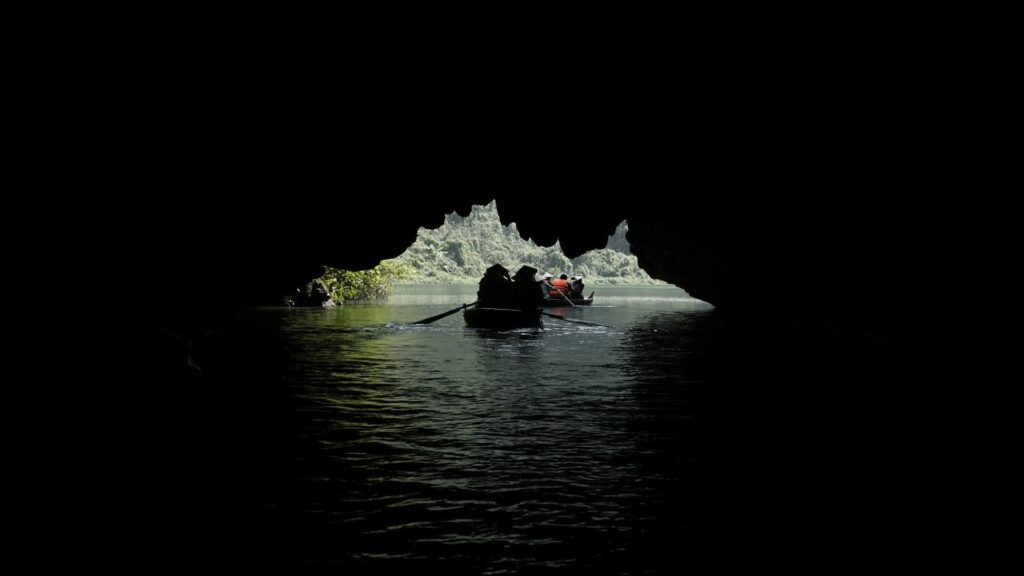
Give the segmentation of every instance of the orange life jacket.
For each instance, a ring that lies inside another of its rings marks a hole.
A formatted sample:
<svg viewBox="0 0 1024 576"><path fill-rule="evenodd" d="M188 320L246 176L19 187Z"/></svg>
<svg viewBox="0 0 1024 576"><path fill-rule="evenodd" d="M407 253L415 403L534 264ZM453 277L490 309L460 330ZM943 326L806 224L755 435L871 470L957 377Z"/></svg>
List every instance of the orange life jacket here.
<svg viewBox="0 0 1024 576"><path fill-rule="evenodd" d="M549 296L556 297L560 297L560 294L568 294L570 291L570 287L568 281L564 279L559 278L551 279L551 283L555 290L549 290Z"/></svg>

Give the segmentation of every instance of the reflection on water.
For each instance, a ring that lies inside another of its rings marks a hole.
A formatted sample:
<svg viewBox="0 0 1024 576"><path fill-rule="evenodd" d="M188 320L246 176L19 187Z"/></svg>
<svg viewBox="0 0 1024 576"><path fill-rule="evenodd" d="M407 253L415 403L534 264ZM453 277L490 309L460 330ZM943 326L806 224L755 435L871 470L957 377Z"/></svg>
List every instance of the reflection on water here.
<svg viewBox="0 0 1024 576"><path fill-rule="evenodd" d="M1019 492L1014 402L995 412L983 410L990 390L971 366L955 365L956 346L940 357L928 346L891 348L821 342L771 324L732 317L667 288L599 289L593 306L559 310L569 318L609 325L595 328L546 318L543 330L469 330L458 313L429 325L408 325L471 300L474 287L406 289L385 304L353 305L331 310L253 309L240 314L195 355L203 375L178 362L187 375L159 380L144 372L123 395L135 418L108 447L124 465L121 474L102 474L103 481L130 503L128 553L192 565L197 557L214 554L226 564L325 563L346 574L423 572L478 574L497 573L675 574L695 567L746 573L754 566L853 567L865 572L885 566L919 567L924 561L970 569L1016 558L1019 537L1003 528ZM151 530L168 528L172 538L154 539ZM66 475L94 473L87 465Z"/></svg>
<svg viewBox="0 0 1024 576"><path fill-rule="evenodd" d="M878 349L816 341L763 322L740 321L669 288L601 289L594 306L559 310L567 317L611 326L584 326L547 318L544 328L506 331L467 329L458 313L429 325L408 325L471 300L474 287L407 289L384 304L355 305L329 310L256 309L240 314L224 333L219 353L198 357L206 375L158 392L166 429L155 473L140 477L161 479L144 516L182 527L232 562L239 557L331 564L346 573L383 573L432 570L450 573L678 573L681 568L779 565L876 567L894 556L915 567L928 557L945 566L950 550L966 569L981 559L1005 559L1018 542L995 521L1020 483L1006 420L973 416L967 393L976 378L970 371L948 375L949 361L934 362L929 348Z"/></svg>
<svg viewBox="0 0 1024 576"><path fill-rule="evenodd" d="M291 425L296 435L297 463L289 508L294 525L297 560L339 562L354 568L392 570L432 563L445 570L476 573L653 566L664 559L663 545L687 532L695 520L681 496L693 478L693 433L703 395L698 334L711 308L672 288L612 289L606 306L558 310L567 317L603 323L613 328L584 326L547 318L544 328L503 331L468 329L458 313L428 326L403 325L456 306L472 295L437 293L439 286L401 293L386 304L349 306L331 310L263 311L282 315L281 336L289 357L285 382L299 406Z"/></svg>

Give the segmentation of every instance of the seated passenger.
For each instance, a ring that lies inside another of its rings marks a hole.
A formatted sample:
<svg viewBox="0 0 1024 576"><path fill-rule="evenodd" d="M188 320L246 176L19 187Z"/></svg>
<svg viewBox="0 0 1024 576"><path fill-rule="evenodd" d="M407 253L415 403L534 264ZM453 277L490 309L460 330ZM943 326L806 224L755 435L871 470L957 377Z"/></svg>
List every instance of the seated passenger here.
<svg viewBox="0 0 1024 576"><path fill-rule="evenodd" d="M541 275L541 279L537 282L540 287L542 296L547 297L550 291L555 289L551 284L550 280L554 276L546 272Z"/></svg>
<svg viewBox="0 0 1024 576"><path fill-rule="evenodd" d="M537 282L535 274L537 270L529 266L523 265L516 273L512 281L513 303L516 308L526 311L530 310L535 311L541 304L543 296L536 288Z"/></svg>
<svg viewBox="0 0 1024 576"><path fill-rule="evenodd" d="M499 264L495 264L486 270L484 275L480 282L477 295L479 307L494 308L511 308L513 304L512 283L507 269Z"/></svg>
<svg viewBox="0 0 1024 576"><path fill-rule="evenodd" d="M573 276L570 283L571 288L571 292L570 297L576 299L582 299L584 290L583 278L582 274L578 276Z"/></svg>
<svg viewBox="0 0 1024 576"><path fill-rule="evenodd" d="M567 274L563 273L551 282L553 289L549 292L549 296L555 298L568 297L570 291L570 287Z"/></svg>

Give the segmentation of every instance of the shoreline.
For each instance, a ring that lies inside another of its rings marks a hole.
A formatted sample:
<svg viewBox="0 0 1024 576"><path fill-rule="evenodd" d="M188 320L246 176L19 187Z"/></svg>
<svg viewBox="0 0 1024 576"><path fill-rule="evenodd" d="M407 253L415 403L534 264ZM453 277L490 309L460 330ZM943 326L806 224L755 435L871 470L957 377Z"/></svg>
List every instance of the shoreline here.
<svg viewBox="0 0 1024 576"><path fill-rule="evenodd" d="M596 277L592 278L584 278L585 284L588 288L592 285L597 286L675 286L672 284L658 280L635 279L631 278L603 278ZM394 282L394 286L431 285L456 285L477 286L479 279L462 281L462 282L436 278L430 278L426 279L417 279L413 281Z"/></svg>

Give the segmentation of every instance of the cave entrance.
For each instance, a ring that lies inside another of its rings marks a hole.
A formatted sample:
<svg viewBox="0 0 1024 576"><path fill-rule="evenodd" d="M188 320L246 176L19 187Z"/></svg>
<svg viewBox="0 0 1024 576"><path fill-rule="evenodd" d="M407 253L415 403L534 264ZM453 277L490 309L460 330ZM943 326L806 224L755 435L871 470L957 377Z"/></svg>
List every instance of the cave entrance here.
<svg viewBox="0 0 1024 576"><path fill-rule="evenodd" d="M547 273L555 279L564 274L571 279L579 279L583 287L636 286L666 286L665 282L654 279L640 267L636 256L631 254L626 234L629 225L624 221L618 224L604 248L591 249L574 258L567 257L557 241L551 246L541 246L532 240L523 238L514 222L503 226L494 201L487 204L474 206L468 215L447 214L442 225L433 229L420 227L415 240L399 257L385 260L369 271L352 273L328 267L324 279L335 303L384 298L398 286L403 288L412 285L475 285L483 276L487 268L499 263L512 272L525 265L536 269L538 281ZM572 223L552 222L555 227L572 226Z"/></svg>
<svg viewBox="0 0 1024 576"><path fill-rule="evenodd" d="M629 245L625 238L625 222L620 224L604 249L591 250L575 259L566 257L557 241L553 246L544 247L522 238L515 223L502 226L495 201L485 205L476 205L468 216L448 215L443 225L435 230L420 228L416 242L395 260L411 269L409 281L415 283L476 283L489 266L499 262L513 272L524 264L533 267L541 274L547 272L556 276L562 273L572 276L582 276L590 282L605 285L637 284L642 285L661 285L665 283L653 279L639 267L636 257L629 253ZM556 216L551 223L554 228L572 226L572 223L560 222Z"/></svg>

